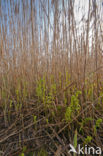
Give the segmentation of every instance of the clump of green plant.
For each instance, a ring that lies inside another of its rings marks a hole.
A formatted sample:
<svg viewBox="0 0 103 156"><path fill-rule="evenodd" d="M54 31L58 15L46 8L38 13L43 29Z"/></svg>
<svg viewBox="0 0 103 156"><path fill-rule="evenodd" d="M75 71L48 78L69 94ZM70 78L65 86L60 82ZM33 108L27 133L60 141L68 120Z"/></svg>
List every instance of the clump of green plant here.
<svg viewBox="0 0 103 156"><path fill-rule="evenodd" d="M92 140L92 137L91 136L87 136L84 141L84 145L88 145Z"/></svg>
<svg viewBox="0 0 103 156"><path fill-rule="evenodd" d="M65 120L68 121L66 122L71 121L71 117L72 111L71 107L67 107L65 114Z"/></svg>
<svg viewBox="0 0 103 156"><path fill-rule="evenodd" d="M96 123L94 127L94 132L96 135L97 129L98 128L100 128L100 126L103 121L100 117L99 119L96 120Z"/></svg>
<svg viewBox="0 0 103 156"><path fill-rule="evenodd" d="M40 102L41 100L45 106L49 107L52 102L54 101L57 91L56 87L56 83L53 82L50 87L49 90L46 86L46 80L44 76L43 79L41 79L37 82L36 93L37 96Z"/></svg>
<svg viewBox="0 0 103 156"><path fill-rule="evenodd" d="M77 91L74 96L73 94L71 97L71 101L70 106L66 108L65 117L65 119L68 123L68 121L72 121L72 118L73 116L78 114L80 109L79 99L78 98L81 93L81 91Z"/></svg>
<svg viewBox="0 0 103 156"><path fill-rule="evenodd" d="M46 85L46 81L44 76L42 80L41 78L37 83L36 92L36 94L38 98L38 100L43 102L43 104L45 104L47 100L49 102L50 99L47 97L46 92L47 90Z"/></svg>
<svg viewBox="0 0 103 156"><path fill-rule="evenodd" d="M22 89L21 84L21 80L19 78L17 85L15 89L15 100L16 98L15 108L17 112L21 110L23 101L22 98L23 100Z"/></svg>

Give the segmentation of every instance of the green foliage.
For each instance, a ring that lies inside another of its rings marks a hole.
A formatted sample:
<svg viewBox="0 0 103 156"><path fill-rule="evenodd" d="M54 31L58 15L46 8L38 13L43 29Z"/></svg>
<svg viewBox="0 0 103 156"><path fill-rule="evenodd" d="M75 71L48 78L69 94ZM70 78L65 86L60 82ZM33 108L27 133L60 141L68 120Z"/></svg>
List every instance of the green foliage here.
<svg viewBox="0 0 103 156"><path fill-rule="evenodd" d="M21 156L25 156L25 154L23 153L21 153Z"/></svg>
<svg viewBox="0 0 103 156"><path fill-rule="evenodd" d="M96 127L99 128L101 123L102 123L102 119L100 118L96 120Z"/></svg>
<svg viewBox="0 0 103 156"><path fill-rule="evenodd" d="M26 155L29 156L35 156L36 154L32 152L30 152Z"/></svg>
<svg viewBox="0 0 103 156"><path fill-rule="evenodd" d="M72 111L71 107L67 107L65 114L65 120L68 121L66 122L71 121L71 117Z"/></svg>
<svg viewBox="0 0 103 156"><path fill-rule="evenodd" d="M3 89L2 88L1 95L2 99L6 99L7 97L7 92Z"/></svg>
<svg viewBox="0 0 103 156"><path fill-rule="evenodd" d="M51 111L52 117L55 117L55 112L53 111Z"/></svg>
<svg viewBox="0 0 103 156"><path fill-rule="evenodd" d="M78 95L82 93L79 91L78 92L77 90L76 95L72 95L71 98L71 105L70 103L72 111L75 112L73 111L79 112L80 108L79 99L78 100Z"/></svg>
<svg viewBox="0 0 103 156"><path fill-rule="evenodd" d="M25 145L22 150L22 153L18 155L21 156L25 156L25 151L26 153L27 147Z"/></svg>
<svg viewBox="0 0 103 156"><path fill-rule="evenodd" d="M24 152L23 151L20 155L19 153L19 156L25 156Z"/></svg>
<svg viewBox="0 0 103 156"><path fill-rule="evenodd" d="M72 118L73 116L78 114L80 109L79 99L78 98L79 94L81 94L81 92L79 91L77 91L74 96L73 94L71 97L71 102L69 107L67 107L65 114L65 119L68 123L68 121L72 121Z"/></svg>
<svg viewBox="0 0 103 156"><path fill-rule="evenodd" d="M37 116L34 115L33 118L34 124L34 128L36 131L36 126Z"/></svg>
<svg viewBox="0 0 103 156"><path fill-rule="evenodd" d="M77 129L75 130L74 141L74 147L76 150L77 144ZM73 155L76 156L75 152Z"/></svg>
<svg viewBox="0 0 103 156"><path fill-rule="evenodd" d="M22 150L23 153L26 152L27 148L26 146L23 146L23 152Z"/></svg>
<svg viewBox="0 0 103 156"><path fill-rule="evenodd" d="M43 104L46 104L47 101L49 104L50 98L48 98L48 96L46 94L47 89L46 88L46 81L44 76L42 80L41 78L37 83L36 92L36 94L38 98L38 100L43 102Z"/></svg>
<svg viewBox="0 0 103 156"><path fill-rule="evenodd" d="M37 95L39 100L40 100L44 97L42 97L43 95L43 90L42 83L42 79L40 79L37 83L36 91L36 95Z"/></svg>
<svg viewBox="0 0 103 156"><path fill-rule="evenodd" d="M92 140L92 137L91 136L87 136L84 141L84 145L88 145L88 142L89 144Z"/></svg>
<svg viewBox="0 0 103 156"><path fill-rule="evenodd" d="M97 129L98 128L100 128L100 126L103 121L100 117L99 119L96 120L96 123L94 127L94 132L96 135Z"/></svg>
<svg viewBox="0 0 103 156"><path fill-rule="evenodd" d="M49 120L47 118L46 121L47 125L49 122Z"/></svg>
<svg viewBox="0 0 103 156"><path fill-rule="evenodd" d="M16 89L16 93L17 101L19 104L20 97L19 96L20 94L18 89Z"/></svg>
<svg viewBox="0 0 103 156"><path fill-rule="evenodd" d="M66 76L65 87L67 87L70 83L70 73L69 75L68 71L66 71Z"/></svg>
<svg viewBox="0 0 103 156"><path fill-rule="evenodd" d="M93 96L94 84L91 84L89 87L87 94L88 94L88 100L89 98L92 102L93 100Z"/></svg>
<svg viewBox="0 0 103 156"><path fill-rule="evenodd" d="M33 118L35 124L37 120L37 116L34 115Z"/></svg>
<svg viewBox="0 0 103 156"><path fill-rule="evenodd" d="M51 84L49 93L48 94L46 97L46 102L47 104L51 104L55 99L55 97L57 93L56 84L54 83L52 84Z"/></svg>
<svg viewBox="0 0 103 156"><path fill-rule="evenodd" d="M44 150L46 149L41 149L39 153L38 152L38 156L48 156L48 153Z"/></svg>
<svg viewBox="0 0 103 156"><path fill-rule="evenodd" d="M89 122L93 120L91 117L89 117L84 119L83 119L81 123L80 122L80 127L79 131L82 131L84 126Z"/></svg>
<svg viewBox="0 0 103 156"><path fill-rule="evenodd" d="M47 89L46 85L46 81L44 76L43 79L40 79L37 84L36 90L36 94L40 102L41 100L46 107L47 107L51 106L50 105L54 100L57 93L56 87L56 83L52 82L52 83L49 89Z"/></svg>
<svg viewBox="0 0 103 156"><path fill-rule="evenodd" d="M10 100L10 106L9 104L10 108L12 108L12 104L13 102L14 101Z"/></svg>
<svg viewBox="0 0 103 156"><path fill-rule="evenodd" d="M74 146L76 150L77 144L77 129L75 130L74 141Z"/></svg>
<svg viewBox="0 0 103 156"><path fill-rule="evenodd" d="M27 89L27 82L25 81L22 82L19 78L17 85L15 89L15 93L16 97L15 95L16 99L16 103L15 107L16 111L17 111L21 110L22 106L22 105L28 94Z"/></svg>
<svg viewBox="0 0 103 156"><path fill-rule="evenodd" d="M46 94L47 89L46 88L46 81L44 76L42 80L41 78L37 83L36 92L36 94L38 98L38 100L43 102L43 104L46 104L47 101L49 104L50 100L50 99Z"/></svg>
<svg viewBox="0 0 103 156"><path fill-rule="evenodd" d="M52 102L52 96L48 95L46 95L44 101L45 104L47 104L48 108L49 106Z"/></svg>
<svg viewBox="0 0 103 156"><path fill-rule="evenodd" d="M56 83L52 83L54 84L51 84L50 94L53 96L56 96L57 92Z"/></svg>

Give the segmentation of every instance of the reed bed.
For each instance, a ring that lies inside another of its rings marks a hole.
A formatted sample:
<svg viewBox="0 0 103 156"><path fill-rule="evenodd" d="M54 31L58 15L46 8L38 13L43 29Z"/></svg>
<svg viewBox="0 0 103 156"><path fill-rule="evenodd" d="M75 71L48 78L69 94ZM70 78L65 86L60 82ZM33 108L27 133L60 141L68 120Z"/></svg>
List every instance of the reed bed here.
<svg viewBox="0 0 103 156"><path fill-rule="evenodd" d="M65 1L65 0L25 0L20 1L0 1L0 79L0 156L32 155L45 156L49 155L54 156L73 155L68 152L70 143L75 146L78 142L82 146L86 145L96 147L100 147L103 151L103 54L103 25L101 17L101 12L100 3L93 0L88 2L88 6L85 17L81 12L82 17L78 24L78 10L76 13L75 1L69 0ZM77 7L79 11L79 4Z"/></svg>

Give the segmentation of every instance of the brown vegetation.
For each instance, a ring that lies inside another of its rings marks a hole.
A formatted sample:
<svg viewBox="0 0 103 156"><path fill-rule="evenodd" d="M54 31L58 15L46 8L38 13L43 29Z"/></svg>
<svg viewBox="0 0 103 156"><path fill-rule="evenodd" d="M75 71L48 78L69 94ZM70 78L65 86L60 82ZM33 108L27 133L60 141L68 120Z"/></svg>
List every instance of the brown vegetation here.
<svg viewBox="0 0 103 156"><path fill-rule="evenodd" d="M69 143L74 144L74 136L77 134L78 143L84 144L85 143L94 146L100 146L103 150L103 121L102 123L103 115L103 59L101 46L103 43L103 35L101 23L99 4L96 4L95 1L89 1L88 16L86 20L83 17L79 23L83 23L82 32L78 32L78 26L74 12L74 4L72 0L64 1L66 0L24 0L20 1L9 1L1 2L0 11L0 155L9 156L17 155L21 153L37 152L36 155L43 155L47 151L49 155L58 155L63 154L68 155ZM87 138L92 137L92 142ZM23 150L25 146L25 152ZM99 126L97 125L99 121Z"/></svg>

